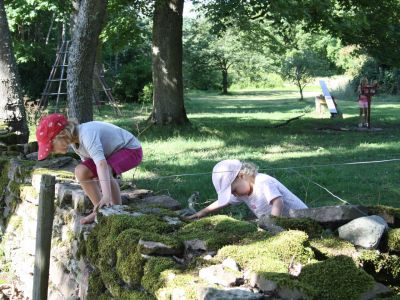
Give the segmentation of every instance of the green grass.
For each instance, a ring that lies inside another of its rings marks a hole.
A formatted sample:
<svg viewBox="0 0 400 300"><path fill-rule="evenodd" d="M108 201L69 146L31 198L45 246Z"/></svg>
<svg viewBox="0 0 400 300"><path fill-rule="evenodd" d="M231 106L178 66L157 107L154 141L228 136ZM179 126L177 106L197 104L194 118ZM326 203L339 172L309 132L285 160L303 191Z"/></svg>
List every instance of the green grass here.
<svg viewBox="0 0 400 300"><path fill-rule="evenodd" d="M262 171L276 177L310 206L334 205L342 203L309 180L312 180L322 185L338 196L353 204L379 204L397 206L400 195L400 162L390 162L378 164L323 166L318 165L337 164L348 162L388 159L400 157L400 145L398 141L400 136L400 98L379 96L373 99L372 116L372 125L384 129L376 132L340 131L322 131L316 129L326 126L355 127L358 122L358 108L356 99L339 99L339 106L345 119L330 119L327 112L322 119L314 111L314 95L321 92L313 86L305 90L305 101L299 102L297 89L285 87L281 89L235 91L225 97L213 92L189 91L185 96L185 105L191 124L184 127L152 126L139 135L144 151L144 161L137 169L125 173L123 178L130 181L133 177L138 187L151 189L164 194L169 194L183 203L195 191L199 191L201 196L201 207L211 202L216 196L211 180L211 170L218 161L229 158L248 160L258 164ZM136 135L148 126L145 122L152 107L131 104L122 106L124 117L116 119L111 109L103 108L96 114L95 119L110 122L129 130ZM240 217L248 214L247 209L242 206L225 210ZM305 114L302 118L279 128L270 128L300 114ZM165 176L189 173L209 173L204 175L161 178Z"/></svg>

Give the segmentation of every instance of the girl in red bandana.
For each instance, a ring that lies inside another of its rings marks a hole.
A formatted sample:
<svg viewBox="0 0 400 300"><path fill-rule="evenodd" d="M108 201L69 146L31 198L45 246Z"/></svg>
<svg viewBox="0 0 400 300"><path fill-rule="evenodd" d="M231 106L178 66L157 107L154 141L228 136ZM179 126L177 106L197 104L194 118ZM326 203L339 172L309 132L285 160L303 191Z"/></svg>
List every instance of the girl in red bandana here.
<svg viewBox="0 0 400 300"><path fill-rule="evenodd" d="M90 223L94 221L97 209L105 205L117 204L121 204L120 190L119 186L114 177L139 165L142 160L142 149L139 140L129 132L119 127L108 123L95 121L80 124L66 119L65 115L59 114L51 114L41 119L37 128L36 133L39 148L38 155L38 160L44 160L51 152L63 154L67 153L69 145L80 156L82 161L75 169L75 176L95 207L92 213L81 220L82 224Z"/></svg>

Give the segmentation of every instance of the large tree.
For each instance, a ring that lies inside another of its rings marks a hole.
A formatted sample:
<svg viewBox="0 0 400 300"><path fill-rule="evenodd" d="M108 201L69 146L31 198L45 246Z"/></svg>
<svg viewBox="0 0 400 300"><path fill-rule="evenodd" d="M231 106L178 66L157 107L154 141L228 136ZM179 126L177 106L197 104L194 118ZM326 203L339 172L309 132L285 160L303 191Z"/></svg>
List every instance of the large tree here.
<svg viewBox="0 0 400 300"><path fill-rule="evenodd" d="M400 24L398 20L400 13L400 2L396 0L369 1L363 0L326 0L322 1L312 0L231 0L222 1L214 0L194 0L194 2L202 3L202 8L213 22L216 30L224 29L234 24L242 26L246 26L250 20L269 23L277 29L279 34L284 33L290 25L302 22L307 30L327 30L332 35L341 39L344 45L356 45L359 49L386 64L400 66L400 51L398 45L400 41Z"/></svg>
<svg viewBox="0 0 400 300"><path fill-rule="evenodd" d="M15 60L13 52L12 43L9 30L5 9L3 0L0 0L0 122L2 122L8 127L10 132L17 134L16 142L23 143L27 142L29 137L29 132L26 120L26 116L21 89Z"/></svg>
<svg viewBox="0 0 400 300"><path fill-rule="evenodd" d="M69 118L75 118L81 123L93 120L93 99L94 95L92 82L95 62L96 58L96 51L99 41L99 36L103 26L104 22L107 4L107 0L81 0L73 32L72 43L69 52L69 57L67 81L68 112Z"/></svg>
<svg viewBox="0 0 400 300"><path fill-rule="evenodd" d="M182 74L182 24L183 20L182 16L183 10L184 0L156 0L155 3L153 19L153 42L152 49L154 94L153 95L153 110L151 116L152 121L159 125L170 124L183 124L188 122L184 104Z"/></svg>

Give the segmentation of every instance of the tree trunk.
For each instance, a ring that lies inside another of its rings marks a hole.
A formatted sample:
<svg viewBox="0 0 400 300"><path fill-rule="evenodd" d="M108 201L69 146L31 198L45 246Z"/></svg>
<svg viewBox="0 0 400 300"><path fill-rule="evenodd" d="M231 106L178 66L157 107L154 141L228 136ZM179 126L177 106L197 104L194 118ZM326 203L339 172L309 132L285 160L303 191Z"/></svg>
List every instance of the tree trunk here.
<svg viewBox="0 0 400 300"><path fill-rule="evenodd" d="M18 143L27 143L29 136L29 131L26 118L26 114L21 89L15 58L13 54L12 43L3 0L0 0L0 121L6 125L11 133L16 134L14 141Z"/></svg>
<svg viewBox="0 0 400 300"><path fill-rule="evenodd" d="M223 95L227 95L228 93L228 70L226 69L222 69L222 89L223 89L222 93Z"/></svg>
<svg viewBox="0 0 400 300"><path fill-rule="evenodd" d="M151 120L157 124L183 124L188 122L184 105L182 75L182 25L183 21L182 17L184 0L156 0L153 21L153 43L152 47L153 81L154 90L153 97L153 110L151 116Z"/></svg>
<svg viewBox="0 0 400 300"><path fill-rule="evenodd" d="M302 88L301 83L298 83L299 90L300 92L300 96L301 96L299 100L302 101L304 100L303 93L303 86Z"/></svg>
<svg viewBox="0 0 400 300"><path fill-rule="evenodd" d="M69 58L67 78L68 116L71 118L75 118L81 123L93 120L93 88L92 83L94 67L96 55L96 51L99 41L99 36L104 22L107 4L107 0L81 0L78 15L74 28L74 32L71 46L69 50Z"/></svg>

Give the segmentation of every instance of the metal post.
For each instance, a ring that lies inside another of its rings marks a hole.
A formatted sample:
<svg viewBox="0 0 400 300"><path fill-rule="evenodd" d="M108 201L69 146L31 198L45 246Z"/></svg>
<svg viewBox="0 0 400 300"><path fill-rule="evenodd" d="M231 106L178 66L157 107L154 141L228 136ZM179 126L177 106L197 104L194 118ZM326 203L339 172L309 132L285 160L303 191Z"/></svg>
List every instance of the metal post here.
<svg viewBox="0 0 400 300"><path fill-rule="evenodd" d="M50 175L42 175L40 188L36 238L35 261L34 268L33 291L33 300L47 300L50 258L51 242L54 211L55 187L55 177Z"/></svg>

